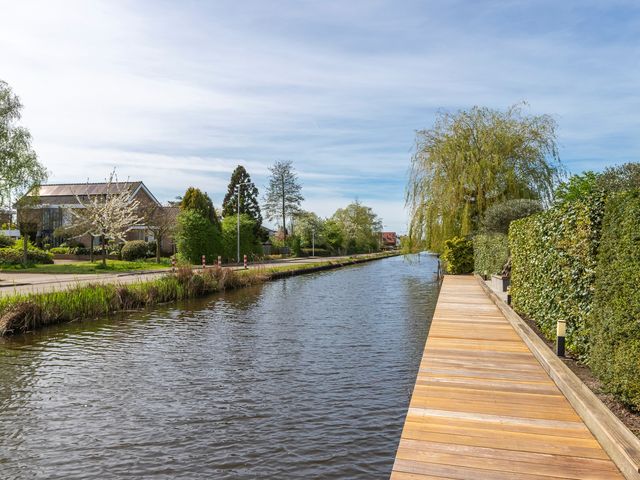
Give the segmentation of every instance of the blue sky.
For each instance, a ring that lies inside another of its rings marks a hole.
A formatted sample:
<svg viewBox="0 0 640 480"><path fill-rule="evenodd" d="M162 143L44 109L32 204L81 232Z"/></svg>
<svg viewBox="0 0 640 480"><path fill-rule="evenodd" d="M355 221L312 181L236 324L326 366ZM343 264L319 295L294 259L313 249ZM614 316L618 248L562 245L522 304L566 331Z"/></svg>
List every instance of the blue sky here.
<svg viewBox="0 0 640 480"><path fill-rule="evenodd" d="M217 205L221 202L232 169L243 163L260 189L266 184L267 166L278 160L292 160L303 182L304 207L325 216L357 198L378 212L388 229L405 232L404 190L416 130L430 127L438 109L453 110L479 105L502 108L525 99L532 113L549 113L557 120L561 159L571 173L639 159L640 143L640 2L631 1L276 1L93 1L35 2L0 1L3 20L0 32L0 78L8 82L25 103L23 123L31 130L39 157L51 173L51 182L100 181L116 166L120 178L142 179L161 200L170 199L192 185L208 191Z"/></svg>

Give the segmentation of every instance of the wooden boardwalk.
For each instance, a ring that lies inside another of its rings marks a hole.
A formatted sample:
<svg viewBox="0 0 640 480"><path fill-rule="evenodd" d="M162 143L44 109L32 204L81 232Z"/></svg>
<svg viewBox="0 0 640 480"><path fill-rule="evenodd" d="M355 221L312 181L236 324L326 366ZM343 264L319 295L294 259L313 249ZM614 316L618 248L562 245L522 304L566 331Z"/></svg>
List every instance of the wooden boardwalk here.
<svg viewBox="0 0 640 480"><path fill-rule="evenodd" d="M501 312L484 292L475 278L464 276L445 276L429 333L391 476L392 480L465 479L473 480L494 479L550 480L557 479L623 479L622 475Z"/></svg>

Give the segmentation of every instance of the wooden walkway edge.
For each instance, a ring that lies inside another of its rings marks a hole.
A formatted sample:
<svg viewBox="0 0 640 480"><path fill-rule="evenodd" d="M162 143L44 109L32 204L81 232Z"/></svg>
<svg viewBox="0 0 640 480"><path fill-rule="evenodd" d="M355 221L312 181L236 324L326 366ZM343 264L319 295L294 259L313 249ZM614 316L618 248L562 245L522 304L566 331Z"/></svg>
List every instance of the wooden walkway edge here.
<svg viewBox="0 0 640 480"><path fill-rule="evenodd" d="M505 479L540 480L569 479L624 479L622 475L566 398L476 279L469 276L445 276L437 303L391 475L392 480L433 480L446 478L462 480Z"/></svg>

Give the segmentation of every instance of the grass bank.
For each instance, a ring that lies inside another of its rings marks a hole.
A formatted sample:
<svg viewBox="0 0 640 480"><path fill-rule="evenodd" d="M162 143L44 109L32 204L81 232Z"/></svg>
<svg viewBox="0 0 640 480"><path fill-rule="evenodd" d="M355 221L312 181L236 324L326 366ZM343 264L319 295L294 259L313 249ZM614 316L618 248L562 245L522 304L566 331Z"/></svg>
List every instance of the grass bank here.
<svg viewBox="0 0 640 480"><path fill-rule="evenodd" d="M108 260L105 268L100 261L95 262L85 261L81 261L70 263L48 264L41 264L25 267L21 265L4 266L0 271L26 273L70 274L92 274L134 271L167 269L171 266L169 259L162 259L161 264L154 261L134 261Z"/></svg>
<svg viewBox="0 0 640 480"><path fill-rule="evenodd" d="M156 279L124 284L113 283L105 284L86 284L52 292L19 294L0 298L0 336L23 333L50 325L78 320L95 318L121 311L134 310L174 301L198 297L226 290L239 288L278 278L334 268L366 262L390 256L389 254L377 254L365 257L351 258L339 261L318 262L313 264L284 265L236 271L228 268L211 267L204 270L194 270L189 267L183 267Z"/></svg>

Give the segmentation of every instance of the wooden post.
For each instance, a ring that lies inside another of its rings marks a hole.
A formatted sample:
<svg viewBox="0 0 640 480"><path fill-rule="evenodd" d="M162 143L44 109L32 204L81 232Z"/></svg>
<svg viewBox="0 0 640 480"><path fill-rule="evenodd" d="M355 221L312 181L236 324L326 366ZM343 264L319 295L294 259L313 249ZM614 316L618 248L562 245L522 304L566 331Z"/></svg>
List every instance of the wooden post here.
<svg viewBox="0 0 640 480"><path fill-rule="evenodd" d="M175 255L171 257L172 272L174 272L175 274L176 264L176 260Z"/></svg>
<svg viewBox="0 0 640 480"><path fill-rule="evenodd" d="M204 255L203 254L201 258L202 260L202 265L203 271L206 267L206 256Z"/></svg>
<svg viewBox="0 0 640 480"><path fill-rule="evenodd" d="M244 269L245 269L249 268L247 266L247 256L245 253L244 258Z"/></svg>

